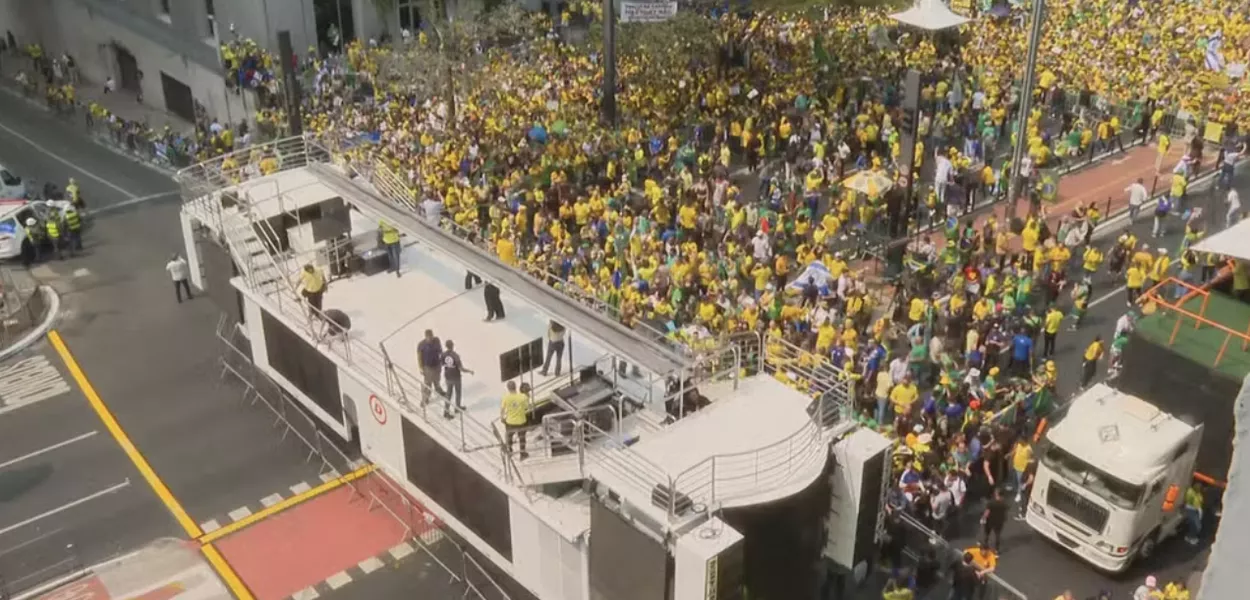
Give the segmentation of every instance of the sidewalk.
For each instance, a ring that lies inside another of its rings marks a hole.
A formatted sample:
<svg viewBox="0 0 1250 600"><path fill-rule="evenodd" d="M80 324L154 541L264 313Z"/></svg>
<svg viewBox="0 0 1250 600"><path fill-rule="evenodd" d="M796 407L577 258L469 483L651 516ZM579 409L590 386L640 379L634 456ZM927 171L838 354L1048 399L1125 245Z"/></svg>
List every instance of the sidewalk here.
<svg viewBox="0 0 1250 600"><path fill-rule="evenodd" d="M34 600L231 600L232 597L200 554L195 543L168 538L155 541L136 553L90 569L88 575L50 590L39 590L36 595L19 595L16 599L30 598Z"/></svg>
<svg viewBox="0 0 1250 600"><path fill-rule="evenodd" d="M1170 186L1170 170L1184 154L1186 144L1174 143L1158 168L1164 173L1156 179L1157 145L1152 144L1132 146L1118 156L1104 157L1099 162L1060 177L1056 202L1043 204L1051 230L1055 231L1061 218L1070 215L1078 205L1095 206L1102 212L1102 223L1127 210L1128 198L1125 188L1140 178L1153 197ZM1012 207L1008 202L1001 207L979 214L973 219L977 230L991 216L999 219L1001 223ZM1030 208L1027 200L1023 199L1016 203L1016 217L1026 219ZM939 229L928 235L940 247L944 243L944 233ZM1013 245L1018 246L1019 237L1013 239Z"/></svg>

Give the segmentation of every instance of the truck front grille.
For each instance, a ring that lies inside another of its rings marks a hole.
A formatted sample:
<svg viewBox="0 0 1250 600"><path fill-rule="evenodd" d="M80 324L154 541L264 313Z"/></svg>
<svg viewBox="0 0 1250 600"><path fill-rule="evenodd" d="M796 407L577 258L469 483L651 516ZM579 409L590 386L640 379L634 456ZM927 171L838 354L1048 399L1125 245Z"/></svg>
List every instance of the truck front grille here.
<svg viewBox="0 0 1250 600"><path fill-rule="evenodd" d="M1051 481L1047 491L1047 504L1052 508L1075 520L1082 525L1097 533L1101 533L1104 529L1109 518L1109 510L1087 499L1055 481Z"/></svg>

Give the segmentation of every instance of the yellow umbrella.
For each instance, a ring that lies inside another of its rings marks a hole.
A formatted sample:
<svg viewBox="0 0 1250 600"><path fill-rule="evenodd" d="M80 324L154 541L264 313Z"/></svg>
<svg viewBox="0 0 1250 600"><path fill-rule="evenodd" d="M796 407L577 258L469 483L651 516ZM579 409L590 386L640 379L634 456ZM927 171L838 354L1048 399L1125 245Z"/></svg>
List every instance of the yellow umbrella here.
<svg viewBox="0 0 1250 600"><path fill-rule="evenodd" d="M872 170L856 172L843 181L843 185L848 188L871 197L878 197L882 194L890 189L894 184L893 180L882 172Z"/></svg>

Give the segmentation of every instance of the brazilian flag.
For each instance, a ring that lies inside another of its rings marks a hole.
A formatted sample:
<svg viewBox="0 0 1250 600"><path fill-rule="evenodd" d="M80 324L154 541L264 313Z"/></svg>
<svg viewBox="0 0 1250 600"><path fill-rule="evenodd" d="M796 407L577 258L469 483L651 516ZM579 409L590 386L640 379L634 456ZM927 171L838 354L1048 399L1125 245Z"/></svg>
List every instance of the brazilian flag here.
<svg viewBox="0 0 1250 600"><path fill-rule="evenodd" d="M814 57L819 64L823 66L832 66L832 59L823 45L823 36L818 34L813 37L813 53Z"/></svg>

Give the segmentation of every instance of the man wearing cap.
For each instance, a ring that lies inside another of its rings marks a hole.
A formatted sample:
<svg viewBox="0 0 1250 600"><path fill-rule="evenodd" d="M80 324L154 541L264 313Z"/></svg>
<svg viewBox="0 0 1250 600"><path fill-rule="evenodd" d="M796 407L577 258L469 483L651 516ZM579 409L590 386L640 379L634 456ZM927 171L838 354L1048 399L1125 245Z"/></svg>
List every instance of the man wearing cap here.
<svg viewBox="0 0 1250 600"><path fill-rule="evenodd" d="M1157 579L1153 574L1146 577L1145 582L1134 591L1132 600L1163 600L1163 595L1157 586Z"/></svg>

